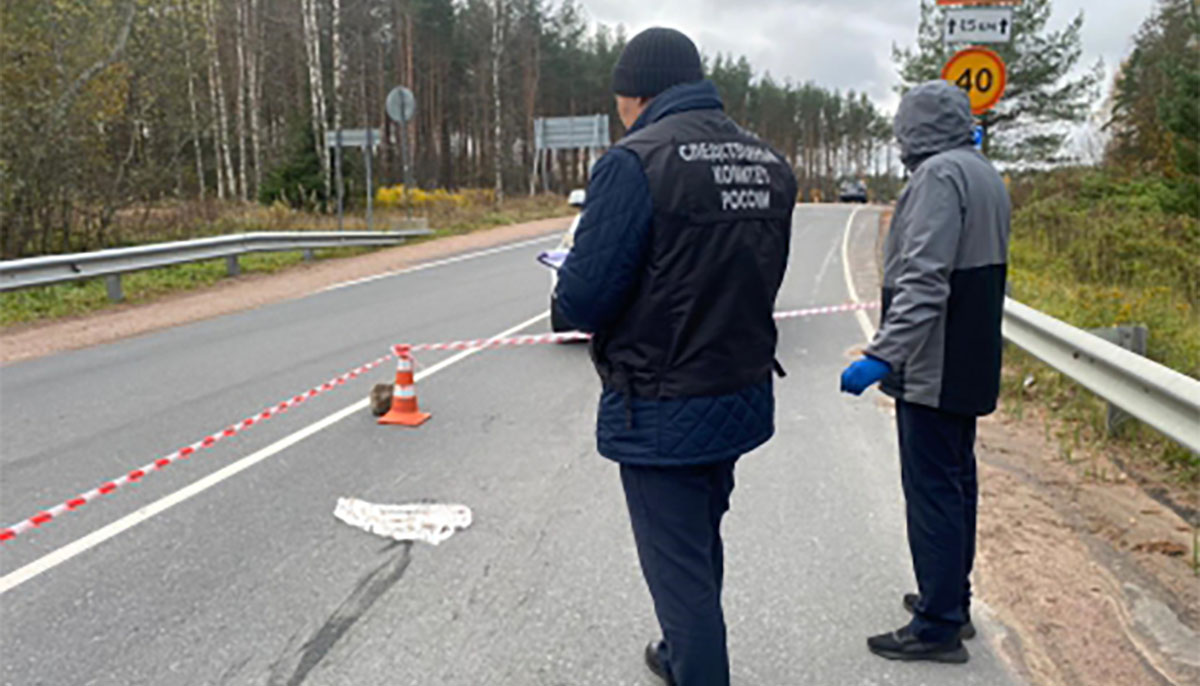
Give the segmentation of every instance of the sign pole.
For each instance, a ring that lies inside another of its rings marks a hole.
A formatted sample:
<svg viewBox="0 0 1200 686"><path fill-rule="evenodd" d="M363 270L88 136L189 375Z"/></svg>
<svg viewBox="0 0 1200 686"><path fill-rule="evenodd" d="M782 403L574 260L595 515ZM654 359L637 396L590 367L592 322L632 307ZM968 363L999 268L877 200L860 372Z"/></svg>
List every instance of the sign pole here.
<svg viewBox="0 0 1200 686"><path fill-rule="evenodd" d="M366 212L367 226L368 231L373 230L373 191L372 168L373 149L374 145L373 136L373 129L367 128L366 146L364 149L364 153L366 176L366 184L367 208Z"/></svg>
<svg viewBox="0 0 1200 686"><path fill-rule="evenodd" d="M400 129L400 151L402 174L403 177L405 202L407 218L412 220L411 193L411 183L409 175L409 161L407 151L407 122L400 122L398 125Z"/></svg>
<svg viewBox="0 0 1200 686"><path fill-rule="evenodd" d="M411 192L413 184L410 166L407 125L416 115L416 101L412 91L402 86L397 86L390 91L385 101L385 109L389 117L400 128L400 150L402 182L405 188L404 196L408 219L412 221Z"/></svg>

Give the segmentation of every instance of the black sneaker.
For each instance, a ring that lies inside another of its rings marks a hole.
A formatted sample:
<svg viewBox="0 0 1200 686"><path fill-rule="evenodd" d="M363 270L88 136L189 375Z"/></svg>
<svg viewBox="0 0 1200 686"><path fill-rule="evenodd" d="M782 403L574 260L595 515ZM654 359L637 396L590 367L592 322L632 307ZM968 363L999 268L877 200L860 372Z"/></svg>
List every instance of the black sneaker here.
<svg viewBox="0 0 1200 686"><path fill-rule="evenodd" d="M967 623L960 628L959 638L963 640L970 640L976 637L977 633L972 621L968 619ZM910 613L915 614L915 606L919 599L919 595L915 593L904 594L903 601L903 607Z"/></svg>
<svg viewBox="0 0 1200 686"><path fill-rule="evenodd" d="M926 643L917 638L906 626L896 631L868 638L868 648L872 653L891 660L912 661L929 661L954 664L968 663L969 655L960 638L941 644Z"/></svg>
<svg viewBox="0 0 1200 686"><path fill-rule="evenodd" d="M668 686L674 686L674 682L669 673L666 666L661 659L661 651L662 641L655 640L649 643L646 648L644 657L646 665L651 672L662 680Z"/></svg>

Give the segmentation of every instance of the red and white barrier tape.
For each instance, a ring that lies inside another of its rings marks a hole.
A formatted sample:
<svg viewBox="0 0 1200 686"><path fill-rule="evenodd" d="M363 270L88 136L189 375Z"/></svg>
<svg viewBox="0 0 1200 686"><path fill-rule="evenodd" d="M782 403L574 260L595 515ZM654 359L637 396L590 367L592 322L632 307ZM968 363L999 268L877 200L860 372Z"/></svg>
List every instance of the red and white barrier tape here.
<svg viewBox="0 0 1200 686"><path fill-rule="evenodd" d="M856 303L778 312L773 315L776 320L785 320L823 315L878 310L881 303L875 302L868 303Z"/></svg>
<svg viewBox="0 0 1200 686"><path fill-rule="evenodd" d="M589 340L592 335L579 332L518 336L506 338L468 340L440 343L431 343L393 346L394 353L405 346L411 352L436 351L457 351L550 344ZM879 308L879 303L858 303L851 304L777 312L773 315L776 320L786 320L823 315L874 310Z"/></svg>
<svg viewBox="0 0 1200 686"><path fill-rule="evenodd" d="M110 481L65 502L50 508L0 531L0 542L5 542L53 520L67 512L73 511L118 489L137 482L154 471L159 471L176 462L190 457L202 450L211 448L221 441L241 433L254 426L281 414L317 396L334 390L393 359L393 355L388 355L332 379L328 382L285 400L205 438Z"/></svg>
<svg viewBox="0 0 1200 686"><path fill-rule="evenodd" d="M136 483L152 472L159 471L176 462L190 457L200 451L211 448L221 441L232 437L315 397L336 389L393 359L397 353L387 355L332 379L303 393L285 400L205 438L110 481L65 502L50 508L0 531L0 542L5 542L53 520L128 485ZM431 351L453 351L547 344L590 339L590 335L577 332L426 344L408 346L410 352ZM862 303L779 312L773 316L778 320L878 309L879 303Z"/></svg>

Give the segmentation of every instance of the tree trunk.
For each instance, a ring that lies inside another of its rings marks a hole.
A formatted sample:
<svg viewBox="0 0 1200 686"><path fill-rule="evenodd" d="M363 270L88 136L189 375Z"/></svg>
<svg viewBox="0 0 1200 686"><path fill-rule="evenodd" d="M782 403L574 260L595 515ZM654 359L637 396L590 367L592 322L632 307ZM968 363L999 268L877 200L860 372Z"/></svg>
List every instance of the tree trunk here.
<svg viewBox="0 0 1200 686"><path fill-rule="evenodd" d="M207 0L208 30L211 65L212 71L215 75L215 86L217 106L217 130L220 148L223 159L224 173L227 186L226 191L229 197L237 197L238 191L233 167L230 143L229 139L227 105L224 90L222 66L220 58L219 45L213 0Z"/></svg>
<svg viewBox="0 0 1200 686"><path fill-rule="evenodd" d="M419 92L417 87L414 66L414 42L413 19L410 13L405 13L405 64L404 81L413 90ZM420 149L418 142L418 131L415 117L407 123L407 149L405 163L408 175L405 179L411 179L418 184L416 166L417 154Z"/></svg>
<svg viewBox="0 0 1200 686"><path fill-rule="evenodd" d="M536 118L536 109L540 77L540 48L538 32L534 30L532 38L532 47L526 74L525 112L526 142L523 159L523 167L531 169L530 184L530 195L533 196L536 192L536 158L537 153L535 135L531 128Z"/></svg>
<svg viewBox="0 0 1200 686"><path fill-rule="evenodd" d="M188 81L187 85L190 116L192 131L192 144L194 149L199 199L203 202L206 198L206 192L205 173L201 143L197 100L195 91L193 67L191 59L190 32L187 19L187 3L184 3L183 8L184 19L185 65Z"/></svg>
<svg viewBox="0 0 1200 686"><path fill-rule="evenodd" d="M210 114L210 133L213 146L214 163L216 176L216 187L218 199L223 201L226 196L226 189L218 123L220 116L218 105L218 85L216 70L212 56L215 51L212 38L208 7L209 0L205 0L202 8L205 24L205 44L208 55L207 66L207 77L209 94Z"/></svg>
<svg viewBox="0 0 1200 686"><path fill-rule="evenodd" d="M245 48L247 29L247 13L246 0L236 0L237 25L235 35L236 63L237 73L236 80L237 92L235 100L236 114L236 128L238 151L238 182L241 202L248 202L247 165L246 95L247 82L246 73L247 65Z"/></svg>
<svg viewBox="0 0 1200 686"><path fill-rule="evenodd" d="M312 126L317 155L320 162L326 201L332 197L329 150L325 145L325 133L327 128L320 48L320 35L316 9L316 0L301 0L301 9L303 17L303 30L307 57Z"/></svg>
<svg viewBox="0 0 1200 686"><path fill-rule="evenodd" d="M331 48L333 67L332 86L333 130L341 129L343 125L343 118L342 85L344 80L345 68L344 51L342 46L341 29L341 0L331 0L332 44Z"/></svg>
<svg viewBox="0 0 1200 686"><path fill-rule="evenodd" d="M504 13L504 0L495 0L492 33L492 65L493 115L493 159L495 190L495 201L498 207L503 201L504 196L503 179L503 161L502 157L503 143L503 118L501 84L501 75L504 33L503 29Z"/></svg>
<svg viewBox="0 0 1200 686"><path fill-rule="evenodd" d="M249 18L248 29L252 38L249 54L249 61L247 73L248 83L251 149L254 172L254 181L253 192L256 196L262 184L261 109L262 81L260 77L262 46L262 36L260 26L259 0L249 0Z"/></svg>

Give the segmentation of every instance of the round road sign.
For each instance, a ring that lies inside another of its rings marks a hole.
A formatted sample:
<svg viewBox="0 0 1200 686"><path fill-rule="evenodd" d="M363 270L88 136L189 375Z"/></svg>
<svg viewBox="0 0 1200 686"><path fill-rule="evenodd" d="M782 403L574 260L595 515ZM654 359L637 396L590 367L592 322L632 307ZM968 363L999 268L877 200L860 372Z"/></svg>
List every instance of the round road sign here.
<svg viewBox="0 0 1200 686"><path fill-rule="evenodd" d="M1005 63L1000 56L993 51L982 47L970 47L959 52L947 63L942 73L942 78L962 88L969 96L974 114L979 115L992 109L1002 98L1007 85L1007 72Z"/></svg>
<svg viewBox="0 0 1200 686"><path fill-rule="evenodd" d="M386 99L385 108L390 118L397 123L404 123L410 121L415 116L416 110L415 98L411 90L404 87L395 87L388 95Z"/></svg>

